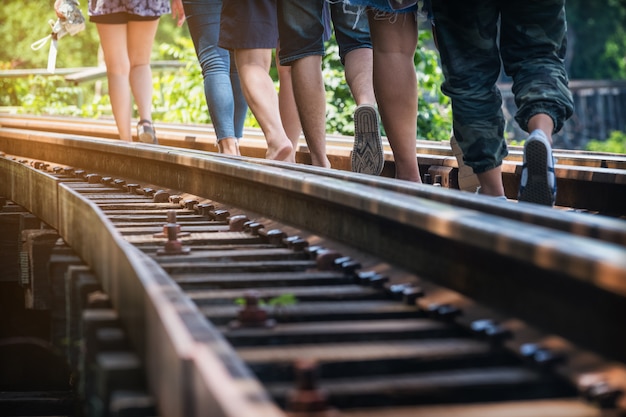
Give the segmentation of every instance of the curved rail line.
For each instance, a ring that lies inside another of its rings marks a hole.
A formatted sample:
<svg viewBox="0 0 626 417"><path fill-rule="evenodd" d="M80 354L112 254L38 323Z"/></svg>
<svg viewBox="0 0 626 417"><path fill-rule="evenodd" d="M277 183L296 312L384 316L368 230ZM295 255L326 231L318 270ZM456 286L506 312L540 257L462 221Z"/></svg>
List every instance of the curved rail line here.
<svg viewBox="0 0 626 417"><path fill-rule="evenodd" d="M626 191L626 156L613 154L563 150L555 150L558 193L557 204L561 206L592 211L614 216L625 216L626 204L622 197ZM112 120L96 120L77 118L0 114L0 130L24 129L103 138L117 139L117 132ZM422 174L428 174L433 179L438 175L443 177L442 182L443 187L459 188L458 165L448 142L417 141L416 152ZM215 135L211 125L173 124L160 123L156 125L161 145L216 152ZM515 199L521 175L522 147L510 145L510 153L503 165L503 178L508 198ZM327 141L329 158L334 168L343 171L350 171L350 156L353 140L349 137L328 134ZM265 156L266 144L260 130L247 129L240 145L243 156L261 158ZM395 171L393 156L387 140L383 138L385 165L382 176L393 177ZM298 162L311 164L305 142L302 137L297 154ZM468 187L475 186L475 181L467 179ZM464 171L462 176L471 175Z"/></svg>
<svg viewBox="0 0 626 417"><path fill-rule="evenodd" d="M146 369L163 415L199 415L209 408L226 416L261 415L283 415L270 398L285 398L286 387L275 383L266 391L248 369L249 363L263 364L260 353L239 348L237 353L215 327L221 316L218 310L213 316L198 306L176 286L165 270L175 270L181 256L163 256L159 264L153 230L145 230L153 247L142 251L129 243L140 233L127 224L125 231L116 230L102 212L117 204L82 197L110 192L108 183L89 185L89 172L180 190L225 206L232 206L337 241L509 314L609 358L626 363L626 338L617 319L626 313L626 232L623 220L520 204L502 204L483 197L432 186L400 183L394 180L244 158L218 156L197 151L33 132L2 132L0 150L15 158L0 158L0 193L31 211L56 230L96 274L122 317L126 318L134 345L145 354ZM320 258L332 263L341 258L318 250L296 250L301 269L321 269ZM185 214L202 213L197 201L183 211L180 205L147 203L155 207ZM215 299L232 299L238 291L226 288L217 293L196 295L213 306ZM202 252L198 260L229 258L224 252ZM571 413L594 414L582 405L566 401ZM340 269L349 275L360 268L345 258ZM251 240L270 242L274 233L256 232ZM440 306L430 312L439 318L455 312ZM78 167L73 170L52 172L50 163ZM355 274L374 285L380 274ZM312 293L291 288L305 298L316 299ZM432 307L411 307L413 316ZM59 173L72 173L79 183ZM568 377L573 380L582 376L574 371ZM337 334L348 332L348 328L337 327ZM226 233L230 227L222 221L221 230ZM280 248L285 236L277 232ZM525 371L525 378L534 379L532 372ZM214 206L209 217L218 218Z"/></svg>

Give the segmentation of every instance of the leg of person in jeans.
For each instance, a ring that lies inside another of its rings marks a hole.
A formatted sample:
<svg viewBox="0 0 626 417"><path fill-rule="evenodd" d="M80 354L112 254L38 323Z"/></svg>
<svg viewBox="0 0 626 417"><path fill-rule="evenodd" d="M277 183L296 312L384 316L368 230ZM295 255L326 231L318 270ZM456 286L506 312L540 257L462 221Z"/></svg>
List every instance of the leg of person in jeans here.
<svg viewBox="0 0 626 417"><path fill-rule="evenodd" d="M525 143L524 162L518 200L552 206L556 197L556 182L552 152L552 135L560 130L573 111L573 101L568 85L568 77L563 64L566 48L566 20L564 0L547 0L538 4L531 2L516 1L503 3L501 14L502 26L500 40L500 48L505 71L513 77L513 90L518 108L516 119L521 128L530 133Z"/></svg>
<svg viewBox="0 0 626 417"><path fill-rule="evenodd" d="M396 178L416 182L421 182L416 150L418 98L417 93L417 81L414 64L414 57L417 44L417 35L418 25L415 13L388 13L370 10L368 16L374 55L374 86L383 124L391 147L393 151L396 168Z"/></svg>
<svg viewBox="0 0 626 417"><path fill-rule="evenodd" d="M247 110L247 105L239 86L238 75L235 68L232 72L230 52L218 46L222 0L184 0L183 4L190 33L203 74L205 96L211 120L215 130L219 152L234 155L239 155L238 142L242 135L244 119L235 116Z"/></svg>

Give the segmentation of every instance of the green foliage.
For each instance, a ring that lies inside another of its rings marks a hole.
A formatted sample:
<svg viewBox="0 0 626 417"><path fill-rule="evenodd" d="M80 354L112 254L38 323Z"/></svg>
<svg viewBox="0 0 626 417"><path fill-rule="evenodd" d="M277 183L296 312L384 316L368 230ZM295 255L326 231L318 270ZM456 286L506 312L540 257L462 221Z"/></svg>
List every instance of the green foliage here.
<svg viewBox="0 0 626 417"><path fill-rule="evenodd" d="M626 154L626 132L616 131L612 131L608 139L604 141L594 140L590 141L586 146L586 150L597 152L605 152L622 154Z"/></svg>
<svg viewBox="0 0 626 417"><path fill-rule="evenodd" d="M623 0L609 0L601 2L591 2L587 0L568 0L566 4L570 45L568 51L568 60L571 60L569 74L572 79L580 78L589 79L626 79L626 5Z"/></svg>

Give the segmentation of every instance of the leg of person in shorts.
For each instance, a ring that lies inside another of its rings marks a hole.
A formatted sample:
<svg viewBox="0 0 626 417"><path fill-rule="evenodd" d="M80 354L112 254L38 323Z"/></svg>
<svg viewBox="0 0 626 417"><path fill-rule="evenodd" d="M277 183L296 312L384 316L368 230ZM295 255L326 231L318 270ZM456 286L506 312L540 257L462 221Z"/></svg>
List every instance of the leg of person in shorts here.
<svg viewBox="0 0 626 417"><path fill-rule="evenodd" d="M269 74L272 58L272 51L278 44L278 34L276 16L276 0L243 0L238 2L230 1L224 2L222 10L219 46L234 51L235 59L244 95L249 106L265 135L268 147L266 158L291 162L295 162L293 154L293 146L283 127L280 115L277 93L272 79Z"/></svg>

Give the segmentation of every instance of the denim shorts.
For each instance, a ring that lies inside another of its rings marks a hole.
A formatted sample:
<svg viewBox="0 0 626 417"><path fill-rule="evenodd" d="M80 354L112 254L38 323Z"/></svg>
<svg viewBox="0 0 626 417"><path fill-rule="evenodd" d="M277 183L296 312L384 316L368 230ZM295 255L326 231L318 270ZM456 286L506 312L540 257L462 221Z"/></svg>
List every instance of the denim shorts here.
<svg viewBox="0 0 626 417"><path fill-rule="evenodd" d="M219 46L225 49L252 49L256 48L269 49L277 48L278 42L278 33L276 7L276 0L240 0L236 1L224 1L222 10L219 40Z"/></svg>
<svg viewBox="0 0 626 417"><path fill-rule="evenodd" d="M278 20L280 40L280 46L279 57L281 65L287 65L296 60L308 56L325 54L324 39L324 14L323 9L325 0L278 0ZM338 2L332 2L330 6L331 20L334 28L335 36L338 45L341 62L345 63L345 55L353 50L361 48L372 48L367 19L358 19L357 8Z"/></svg>

